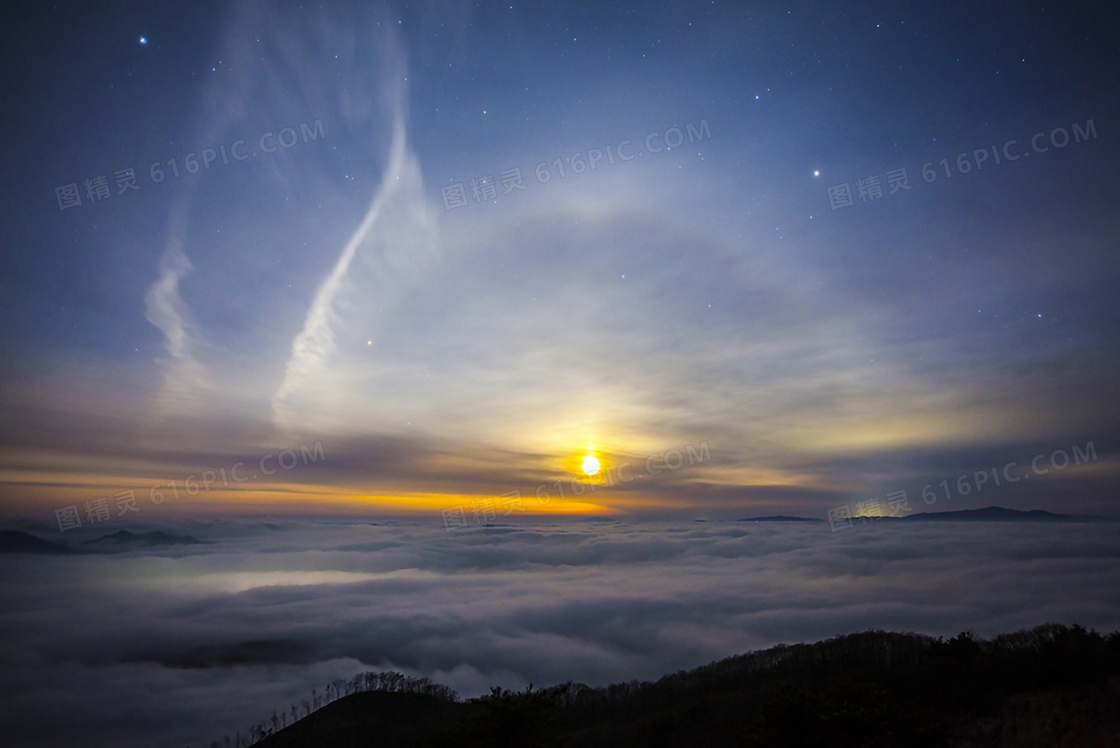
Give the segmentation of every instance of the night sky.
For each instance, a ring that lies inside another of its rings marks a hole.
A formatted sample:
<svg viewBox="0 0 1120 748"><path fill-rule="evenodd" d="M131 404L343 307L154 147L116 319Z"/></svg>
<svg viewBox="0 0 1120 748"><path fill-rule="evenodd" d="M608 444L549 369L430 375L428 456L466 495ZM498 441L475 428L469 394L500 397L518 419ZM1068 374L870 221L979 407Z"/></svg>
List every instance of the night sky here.
<svg viewBox="0 0 1120 748"><path fill-rule="evenodd" d="M478 552L487 523L559 533L495 542L512 560L474 559L467 566L551 569L535 583L488 577L491 609L513 617L514 590L584 589L556 570L582 564L615 580L612 564L662 563L666 577L692 552L750 561L720 530L677 554L673 528L779 514L819 519L812 536L773 542L791 579L834 567L803 554L868 545L888 525L851 519L993 506L1120 518L1120 136L1120 52L1114 15L1080 4L659 2L653 3L160 4L9 4L1 22L3 171L0 231L0 514L7 526L72 544L120 530L245 531L227 567L196 549L126 557L129 567L81 568L124 599L119 610L148 610L120 586L168 573L191 601L250 594L261 585L211 584L216 573L308 573L297 589L381 584L329 574L450 574L447 557ZM6 685L20 689L38 661L83 660L82 694L123 662L166 669L175 630L190 639L182 598L166 604L141 646L122 643L92 664L78 656L85 633L38 645L27 631L104 596L74 592L61 560L48 569L25 567L3 594L37 613L3 620ZM342 675L388 664L453 683L463 691L573 676L494 644L495 668L375 642L353 651L311 635L282 689L301 693L343 657ZM651 677L753 646L856 630L879 619L826 613L801 627L746 623L744 610L717 617L730 632L678 650L622 617L614 625L660 652L581 670L586 681ZM901 613L887 623L930 632L1017 627L1073 615L1079 623L1120 626L1117 606L1076 607L1078 584L1052 584L1012 603L1022 618L966 606L940 619ZM1115 586L1119 559L1103 539L1069 576ZM207 671L178 720L245 689ZM634 589L677 634L703 621L661 615L690 571L658 591ZM379 524L378 539L321 540L337 554L307 560L322 531ZM220 732L253 721L278 690L204 725ZM1016 536L993 551L992 570L1030 555L1033 541ZM225 645L252 639L249 612L224 622ZM951 593L955 580L916 585L916 607ZM862 612L899 593L887 583L860 594ZM576 540L597 527L630 526L624 540ZM350 556L389 547L401 557L369 567ZM586 623L602 611L584 600L560 617ZM431 590L425 615L441 616L455 605ZM272 549L257 521L292 531ZM941 536L961 570L969 544ZM152 723L102 735L167 735Z"/></svg>
<svg viewBox="0 0 1120 748"><path fill-rule="evenodd" d="M40 515L111 489L144 488L322 441L325 464L180 502L187 513L265 509L379 511L436 509L571 478L570 461L586 452L611 467L708 447L712 459L638 485L636 480L576 501L530 502L527 511L672 512L682 517L734 517L746 510L819 515L841 504L923 486L1093 442L1099 464L1052 476L1042 493L1011 486L998 503L1107 512L1115 493L1117 269L1116 40L1088 10L941 8L696 5L467 8L453 2L396 8L226 7L92 9L36 6L8 28L3 303L4 506Z"/></svg>

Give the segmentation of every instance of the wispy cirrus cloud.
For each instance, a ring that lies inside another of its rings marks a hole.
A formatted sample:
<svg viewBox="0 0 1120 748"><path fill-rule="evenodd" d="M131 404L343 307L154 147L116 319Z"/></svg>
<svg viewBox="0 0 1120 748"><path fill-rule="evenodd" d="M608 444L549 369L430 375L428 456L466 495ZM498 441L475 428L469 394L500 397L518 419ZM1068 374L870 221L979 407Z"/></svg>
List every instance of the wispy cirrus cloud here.
<svg viewBox="0 0 1120 748"><path fill-rule="evenodd" d="M182 249L179 237L173 236L161 259L158 277L145 294L145 318L163 333L166 356L159 361L165 377L156 399L156 409L163 416L198 414L206 398L214 392L214 386L206 367L196 358L200 344L198 332L187 305L180 293L180 282L193 268L189 259Z"/></svg>

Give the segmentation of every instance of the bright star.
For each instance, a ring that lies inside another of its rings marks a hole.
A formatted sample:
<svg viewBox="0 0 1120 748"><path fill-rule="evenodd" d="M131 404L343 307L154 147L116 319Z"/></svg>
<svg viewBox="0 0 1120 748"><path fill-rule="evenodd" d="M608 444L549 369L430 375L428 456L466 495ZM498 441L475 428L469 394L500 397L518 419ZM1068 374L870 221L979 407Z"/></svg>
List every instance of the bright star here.
<svg viewBox="0 0 1120 748"><path fill-rule="evenodd" d="M140 36L138 42L142 45L146 45L147 41L146 37L144 36Z"/></svg>

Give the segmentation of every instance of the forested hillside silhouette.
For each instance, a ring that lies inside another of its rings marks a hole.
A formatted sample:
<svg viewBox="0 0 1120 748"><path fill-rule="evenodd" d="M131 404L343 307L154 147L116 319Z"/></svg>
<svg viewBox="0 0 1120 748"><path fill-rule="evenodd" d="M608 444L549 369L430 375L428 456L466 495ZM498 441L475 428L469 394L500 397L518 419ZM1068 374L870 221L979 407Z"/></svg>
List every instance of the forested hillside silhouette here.
<svg viewBox="0 0 1120 748"><path fill-rule="evenodd" d="M227 745L257 745L267 748L402 746L431 748L509 746L705 746L870 748L1003 746L1007 748L1120 745L1120 631L1105 636L1078 626L1049 624L985 640L966 632L946 640L917 634L871 631L841 636L812 644L781 645L667 675L654 682L631 681L598 688L572 683L515 692L497 688L482 697L460 702L449 688L394 673L369 673L331 685L329 702L303 709L309 715L285 728L275 719L255 729L250 739L235 737Z"/></svg>

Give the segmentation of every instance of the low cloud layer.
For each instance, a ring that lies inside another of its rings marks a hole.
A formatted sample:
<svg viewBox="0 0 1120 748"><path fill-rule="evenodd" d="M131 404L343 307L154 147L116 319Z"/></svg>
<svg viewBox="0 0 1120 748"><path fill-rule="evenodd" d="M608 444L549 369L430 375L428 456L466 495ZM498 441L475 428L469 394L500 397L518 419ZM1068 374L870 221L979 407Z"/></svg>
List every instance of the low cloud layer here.
<svg viewBox="0 0 1120 748"><path fill-rule="evenodd" d="M280 520L188 523L177 529L215 542L172 551L75 558L3 557L2 684L9 695L3 718L12 745L204 745L302 699L329 681L366 669L395 669L448 684L465 696L480 695L496 684L513 689L573 680L595 685L634 678L648 679L752 649L872 628L950 635L969 628L984 636L1056 620L1108 630L1120 629L1120 608L1100 593L1120 583L1120 531L1113 525L864 525L832 534L825 523L806 526L731 522L668 524L601 522L520 523L446 532L437 524Z"/></svg>

